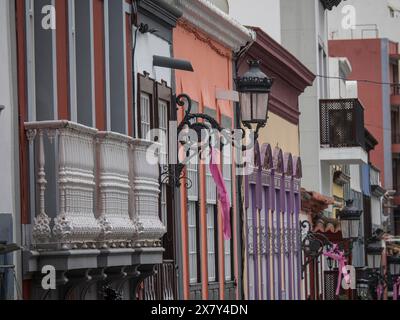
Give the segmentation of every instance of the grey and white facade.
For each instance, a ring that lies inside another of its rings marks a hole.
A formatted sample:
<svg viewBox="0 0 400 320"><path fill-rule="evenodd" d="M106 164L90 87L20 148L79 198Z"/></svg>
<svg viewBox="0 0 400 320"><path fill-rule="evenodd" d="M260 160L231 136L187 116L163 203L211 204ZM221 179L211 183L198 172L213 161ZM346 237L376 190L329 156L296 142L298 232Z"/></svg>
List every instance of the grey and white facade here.
<svg viewBox="0 0 400 320"><path fill-rule="evenodd" d="M8 245L21 242L20 221L19 183L18 138L18 107L17 84L16 53L15 14L14 1L0 1L0 40L2 44L0 50L0 146L1 150L0 157L0 245ZM0 249L0 299L12 299L20 297L21 277L21 261L19 251L4 255Z"/></svg>
<svg viewBox="0 0 400 320"><path fill-rule="evenodd" d="M6 112L2 114L9 125L3 129L11 150L1 156L8 156L1 178L11 183L1 197L9 197L9 206L1 209L8 213L14 222L13 241L17 241L18 230L22 230L23 248L21 273L25 299L64 299L97 300L117 298L120 293L123 299L142 299L145 294L143 281L156 273L166 251L163 237L167 232L167 222L163 217L172 214L165 202L166 192L160 189L160 168L156 160L165 155L163 149L149 138L145 129L166 128L167 119L156 120L153 115L157 101L169 113L172 94L172 74L168 71L156 75L149 52L163 56L171 57L172 28L181 14L163 1L63 1L31 0L16 2L16 17L6 14L1 23L7 24L6 32L16 22L18 53L10 51L14 48L8 35L9 46L4 47L5 58L16 61L3 67L11 81L13 73L8 67L15 66L18 73L19 112L14 114L15 120L19 115L19 126L12 121L14 98L12 87L1 86L7 91ZM55 270L56 288L43 286L42 278L47 272L51 278ZM142 22L159 31L158 35L137 30ZM147 150L156 145L155 159L148 161ZM21 199L23 210L17 214L17 203L13 204L12 199ZM23 173L19 179L13 166L19 162ZM15 160L13 147L17 145L18 137L21 147ZM14 183L21 180L21 188L14 192ZM171 290L166 297L154 297L173 299L175 295ZM175 270L173 263L167 271L173 274ZM18 191L24 195L18 198ZM157 274L162 274L163 266Z"/></svg>

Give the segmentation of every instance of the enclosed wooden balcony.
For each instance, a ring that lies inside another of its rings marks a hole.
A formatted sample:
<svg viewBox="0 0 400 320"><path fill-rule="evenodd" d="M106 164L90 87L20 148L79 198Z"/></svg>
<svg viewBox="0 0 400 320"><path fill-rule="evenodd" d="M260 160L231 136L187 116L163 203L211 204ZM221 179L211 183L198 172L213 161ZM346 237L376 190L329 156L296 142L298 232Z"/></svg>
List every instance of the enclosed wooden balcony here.
<svg viewBox="0 0 400 320"><path fill-rule="evenodd" d="M320 157L321 161L325 161L331 164L357 164L368 163L368 157L366 147L364 121L364 109L358 99L334 99L330 100L320 100L320 145L321 143Z"/></svg>
<svg viewBox="0 0 400 320"><path fill-rule="evenodd" d="M41 266L48 264L56 266L57 271L69 271L75 269L92 269L162 263L162 254L161 239L166 230L159 217L159 168L157 147L149 153L149 146L156 146L150 141L133 139L127 136L111 132L100 132L96 129L67 121L44 121L24 124L29 145L32 207L32 237L28 239L30 259L27 268L28 273L40 270Z"/></svg>

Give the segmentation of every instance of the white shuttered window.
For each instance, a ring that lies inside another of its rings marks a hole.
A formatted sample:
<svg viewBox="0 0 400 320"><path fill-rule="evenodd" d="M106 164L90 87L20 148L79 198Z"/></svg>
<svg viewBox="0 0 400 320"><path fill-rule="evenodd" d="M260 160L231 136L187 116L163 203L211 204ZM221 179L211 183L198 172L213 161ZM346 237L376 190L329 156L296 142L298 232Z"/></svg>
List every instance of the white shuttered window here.
<svg viewBox="0 0 400 320"><path fill-rule="evenodd" d="M150 125L150 96L149 94L142 92L140 95L140 105L141 117L140 122L141 120L141 137L144 139L148 139L147 135L151 128Z"/></svg>

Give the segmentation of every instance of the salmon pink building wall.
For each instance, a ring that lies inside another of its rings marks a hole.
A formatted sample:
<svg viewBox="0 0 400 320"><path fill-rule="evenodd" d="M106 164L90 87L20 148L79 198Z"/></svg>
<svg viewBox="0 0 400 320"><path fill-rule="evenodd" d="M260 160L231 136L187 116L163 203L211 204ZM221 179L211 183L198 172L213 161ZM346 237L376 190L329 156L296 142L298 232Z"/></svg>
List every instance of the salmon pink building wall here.
<svg viewBox="0 0 400 320"><path fill-rule="evenodd" d="M188 60L193 64L194 72L176 71L176 94L184 93L189 95L198 105L197 112L206 113L206 109L214 111L213 117L221 123L222 116L230 119L232 128L234 127L234 115L232 102L217 100L216 95L216 89L233 90L233 64L231 51L218 43L212 40L206 35L185 22L180 22L174 32L173 38L175 58ZM207 235L206 190L205 165L200 165L199 208L199 238L197 250L201 250L199 263L201 270L200 280L201 284L201 296L204 300L209 298L209 289L207 263ZM185 187L181 187L181 230L183 266L182 270L183 276L183 291L185 299L189 299L191 295L190 291L188 245L187 191ZM237 253L239 249L237 229L236 185L235 172L233 167L232 172L232 226L233 248L232 252L233 258L234 278L238 280L239 264ZM218 274L219 298L224 300L224 244L221 215L219 207L218 218L218 261ZM178 110L178 123L183 117L183 110ZM236 297L240 294L236 290Z"/></svg>

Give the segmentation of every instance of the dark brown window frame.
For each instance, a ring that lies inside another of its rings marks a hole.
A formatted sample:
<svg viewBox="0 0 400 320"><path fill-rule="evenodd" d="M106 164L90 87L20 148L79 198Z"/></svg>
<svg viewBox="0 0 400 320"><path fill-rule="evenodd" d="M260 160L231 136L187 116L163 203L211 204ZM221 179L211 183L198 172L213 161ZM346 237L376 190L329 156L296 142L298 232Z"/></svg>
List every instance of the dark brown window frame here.
<svg viewBox="0 0 400 320"><path fill-rule="evenodd" d="M174 189L167 185L167 193L166 197L167 203L167 232L163 239L163 246L165 249L164 255L164 259L170 259L174 260L175 254L175 227L174 229L175 222L174 215L175 211L174 204L175 194ZM168 86L167 82L162 80L161 82L155 82L154 87L155 96L154 121L154 128L159 128L159 104L160 100L167 103L167 145L168 143L169 122L173 116L171 114L173 111L171 107L172 103L172 88ZM159 211L159 215L161 219L161 198L160 196ZM161 177L161 173L163 170L160 165L160 179Z"/></svg>
<svg viewBox="0 0 400 320"><path fill-rule="evenodd" d="M143 139L141 131L142 127L141 122L142 115L141 114L141 94L144 93L148 94L150 97L150 128L157 128L158 120L158 112L156 112L158 108L155 108L156 99L155 88L156 81L154 79L150 78L150 74L146 72L142 74L138 74L137 103L137 111L138 117L137 121L138 131L138 137Z"/></svg>

